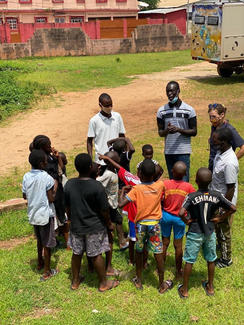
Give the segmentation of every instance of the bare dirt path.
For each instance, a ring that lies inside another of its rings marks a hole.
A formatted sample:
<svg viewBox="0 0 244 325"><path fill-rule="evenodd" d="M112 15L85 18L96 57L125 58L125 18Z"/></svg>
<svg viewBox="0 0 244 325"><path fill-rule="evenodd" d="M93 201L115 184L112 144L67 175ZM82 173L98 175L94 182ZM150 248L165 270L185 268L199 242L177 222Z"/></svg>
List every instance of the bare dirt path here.
<svg viewBox="0 0 244 325"><path fill-rule="evenodd" d="M53 145L60 151L67 151L84 146L87 132L89 119L97 112L99 108L97 103L98 97L102 92L107 92L112 96L114 104L114 109L122 114L128 136L142 134L147 129L156 129L155 120L155 115L158 108L167 101L165 93L165 88L167 81L172 80L193 79L216 76L217 74L215 65L204 62L181 67L177 67L169 71L140 76L127 85L109 89L94 89L87 92L59 93L56 97L56 101L51 102L47 100L39 104L37 109L12 117L6 125L0 127L1 134L0 139L1 154L0 175L6 174L15 167L23 167L27 165L28 147L34 136L41 134L49 135ZM199 111L206 106L202 103L185 100ZM182 81L180 86L184 87L184 81ZM42 108L48 105L48 109Z"/></svg>

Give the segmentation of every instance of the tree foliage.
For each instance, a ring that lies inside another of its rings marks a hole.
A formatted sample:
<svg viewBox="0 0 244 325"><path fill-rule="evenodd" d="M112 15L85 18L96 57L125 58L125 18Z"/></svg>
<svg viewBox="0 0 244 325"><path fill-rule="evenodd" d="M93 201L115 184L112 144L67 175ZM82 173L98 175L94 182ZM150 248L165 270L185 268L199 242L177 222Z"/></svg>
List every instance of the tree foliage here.
<svg viewBox="0 0 244 325"><path fill-rule="evenodd" d="M140 10L149 10L156 9L160 1L161 0L141 0L144 2L150 5L148 7L144 7Z"/></svg>

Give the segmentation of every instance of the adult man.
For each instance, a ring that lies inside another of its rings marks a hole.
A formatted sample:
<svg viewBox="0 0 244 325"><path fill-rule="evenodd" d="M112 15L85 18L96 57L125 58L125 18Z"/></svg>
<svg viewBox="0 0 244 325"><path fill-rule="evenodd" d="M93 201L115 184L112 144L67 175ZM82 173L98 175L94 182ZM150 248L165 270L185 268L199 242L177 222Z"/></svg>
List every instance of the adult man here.
<svg viewBox="0 0 244 325"><path fill-rule="evenodd" d="M160 137L165 137L165 148L164 150L167 167L170 179L173 179L172 171L173 165L178 161L183 161L187 167L187 172L183 180L189 182L190 157L191 149L191 136L196 136L197 132L197 122L195 110L190 106L185 103L179 98L180 88L178 82L172 81L166 85L166 92L169 102L158 109L157 116L158 133Z"/></svg>
<svg viewBox="0 0 244 325"><path fill-rule="evenodd" d="M231 146L232 140L232 133L230 129L226 128L221 128L216 131L213 135L213 143L217 146L219 150L214 160L213 173L212 181L210 185L210 189L219 191L230 201L232 201L233 205L236 205L238 190L238 180L239 164L236 155ZM221 268L229 266L233 263L231 257L231 226L233 219L233 215L229 217L223 222L219 223L216 227L216 233L219 245L220 245L220 258L216 260L216 265Z"/></svg>
<svg viewBox="0 0 244 325"><path fill-rule="evenodd" d="M101 109L99 113L98 113L90 119L88 132L87 143L87 149L88 153L92 158L93 146L93 138L95 145L95 162L104 165L105 163L101 160L99 160L98 154L105 154L108 150L107 142L112 139L119 137L123 137L125 133L125 130L122 118L120 114L116 112L112 112L112 99L108 94L104 93L99 96L99 105Z"/></svg>

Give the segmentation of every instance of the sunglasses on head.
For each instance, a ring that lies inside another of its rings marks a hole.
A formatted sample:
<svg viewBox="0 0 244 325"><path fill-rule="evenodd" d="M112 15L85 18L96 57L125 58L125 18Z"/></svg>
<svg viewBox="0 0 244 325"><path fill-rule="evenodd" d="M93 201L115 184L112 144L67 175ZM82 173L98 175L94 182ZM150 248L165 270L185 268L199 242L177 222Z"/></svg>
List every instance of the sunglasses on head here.
<svg viewBox="0 0 244 325"><path fill-rule="evenodd" d="M215 103L213 104L209 104L208 107L210 109L216 109L217 108L219 104Z"/></svg>

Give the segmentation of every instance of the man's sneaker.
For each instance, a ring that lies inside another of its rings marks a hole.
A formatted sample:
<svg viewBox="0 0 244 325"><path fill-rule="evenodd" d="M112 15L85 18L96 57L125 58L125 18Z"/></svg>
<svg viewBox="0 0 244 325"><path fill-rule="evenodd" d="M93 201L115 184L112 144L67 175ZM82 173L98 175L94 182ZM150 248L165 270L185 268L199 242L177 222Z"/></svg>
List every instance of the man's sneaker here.
<svg viewBox="0 0 244 325"><path fill-rule="evenodd" d="M233 264L233 263L232 259L226 260L222 258L220 258L215 261L215 265L220 268L223 268L228 267Z"/></svg>

